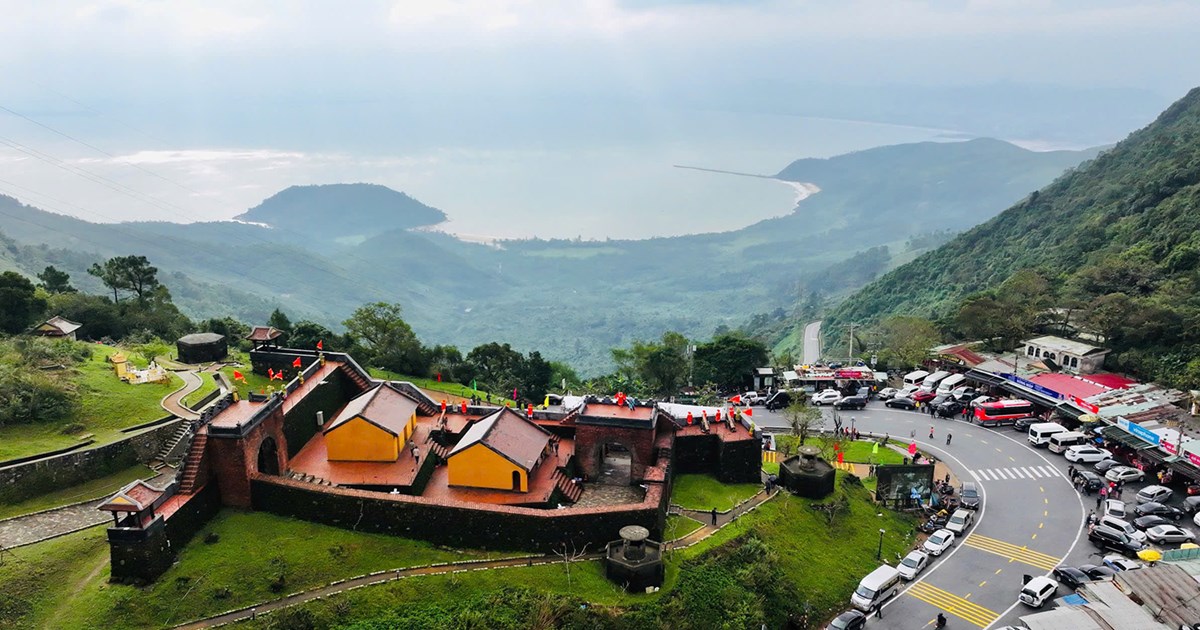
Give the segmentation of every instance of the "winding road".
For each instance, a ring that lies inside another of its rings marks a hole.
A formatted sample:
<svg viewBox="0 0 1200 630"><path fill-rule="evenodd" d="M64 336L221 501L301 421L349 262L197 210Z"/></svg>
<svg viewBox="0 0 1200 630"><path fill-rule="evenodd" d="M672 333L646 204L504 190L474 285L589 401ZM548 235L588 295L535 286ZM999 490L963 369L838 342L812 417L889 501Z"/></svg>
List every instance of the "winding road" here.
<svg viewBox="0 0 1200 630"><path fill-rule="evenodd" d="M819 320L806 324L803 334L803 364L810 365L820 361L821 356L820 337L820 330L822 321Z"/></svg>
<svg viewBox="0 0 1200 630"><path fill-rule="evenodd" d="M883 607L882 618L872 618L868 628L906 630L933 626L937 613L946 613L950 628L988 628L1017 623L1017 617L1034 611L1016 603L1023 575L1044 575L1070 555L1077 564L1095 551L1090 544L1079 545L1086 511L1083 501L1066 478L1067 463L1061 457L1030 447L1022 434L1005 427L990 430L959 420L933 419L919 412L893 410L874 400L866 410L840 413L845 427L853 417L856 429L908 441L914 431L918 447L945 461L960 480L974 480L980 485L983 501L974 526L948 551ZM762 428L779 430L786 426L781 414L755 410L755 420ZM947 432L954 434L951 445L945 444ZM827 425L832 427L831 411L826 409ZM931 426L934 438L929 440Z"/></svg>

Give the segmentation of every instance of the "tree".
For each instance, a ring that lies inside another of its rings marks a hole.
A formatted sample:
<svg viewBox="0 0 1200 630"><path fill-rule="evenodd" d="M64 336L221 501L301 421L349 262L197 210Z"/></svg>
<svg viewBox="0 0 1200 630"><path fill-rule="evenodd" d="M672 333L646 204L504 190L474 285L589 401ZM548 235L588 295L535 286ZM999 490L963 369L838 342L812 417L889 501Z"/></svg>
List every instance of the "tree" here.
<svg viewBox="0 0 1200 630"><path fill-rule="evenodd" d="M23 331L43 315L47 304L45 299L37 295L36 288L30 280L13 271L7 271L0 274L0 331L15 334Z"/></svg>
<svg viewBox="0 0 1200 630"><path fill-rule="evenodd" d="M711 381L724 391L733 391L748 385L752 377L753 369L766 365L768 358L767 347L760 341L733 334L720 335L708 343L698 345L694 355L695 369L695 381L700 382Z"/></svg>
<svg viewBox="0 0 1200 630"><path fill-rule="evenodd" d="M403 374L424 376L428 373L428 364L420 342L407 322L401 317L402 307L398 304L377 302L359 307L344 323L350 336L363 343L369 362L373 365Z"/></svg>
<svg viewBox="0 0 1200 630"><path fill-rule="evenodd" d="M1085 308L1082 319L1084 326L1100 334L1109 343L1119 342L1121 332L1135 307L1134 302L1129 296L1123 293L1111 293L1095 299Z"/></svg>
<svg viewBox="0 0 1200 630"><path fill-rule="evenodd" d="M102 264L94 262L88 270L89 274L96 277L113 292L113 303L119 302L119 290L124 290L128 288L120 272L118 263L116 258L111 258Z"/></svg>
<svg viewBox="0 0 1200 630"><path fill-rule="evenodd" d="M317 343L322 342L322 350L337 351L342 347L342 340L325 326L309 320L301 320L293 324L288 335L288 346L296 348L315 349Z"/></svg>
<svg viewBox="0 0 1200 630"><path fill-rule="evenodd" d="M630 380L638 380L644 383L647 395L668 396L675 393L684 382L687 370L687 348L690 342L678 332L668 332L663 335L661 342L650 342L634 341L629 349L616 348L611 351L618 373Z"/></svg>
<svg viewBox="0 0 1200 630"><path fill-rule="evenodd" d="M538 402L545 398L553 370L549 362L544 359L538 351L532 351L523 359L520 371L520 379L518 387L527 400Z"/></svg>
<svg viewBox="0 0 1200 630"><path fill-rule="evenodd" d="M110 258L101 265L94 262L88 273L98 278L113 291L113 302L119 302L119 291L123 290L133 292L141 302L161 284L157 279L157 268L150 265L146 256L130 255L119 257Z"/></svg>
<svg viewBox="0 0 1200 630"><path fill-rule="evenodd" d="M923 318L907 316L893 316L881 321L880 327L884 345L895 357L899 363L907 368L920 365L928 355L929 351L939 340L938 334L932 322Z"/></svg>
<svg viewBox="0 0 1200 630"><path fill-rule="evenodd" d="M53 294L48 297L48 311L68 319L83 324L77 332L77 338L94 339L98 340L106 337L114 339L122 337L128 329L117 307L108 297L76 292Z"/></svg>
<svg viewBox="0 0 1200 630"><path fill-rule="evenodd" d="M49 293L54 294L75 292L77 290L69 284L70 275L51 266L48 266L36 276L41 280L41 286Z"/></svg>
<svg viewBox="0 0 1200 630"><path fill-rule="evenodd" d="M465 361L470 367L472 378L477 379L481 388L495 391L509 392L518 385L524 357L507 343L490 342L476 347L469 352Z"/></svg>
<svg viewBox="0 0 1200 630"><path fill-rule="evenodd" d="M784 416L792 434L799 439L799 444L803 445L811 432L817 427L823 425L824 420L820 409L809 405L801 398L797 397L784 411Z"/></svg>
<svg viewBox="0 0 1200 630"><path fill-rule="evenodd" d="M276 307L269 317L267 324L272 327L289 335L293 330L293 326L288 316Z"/></svg>
<svg viewBox="0 0 1200 630"><path fill-rule="evenodd" d="M249 326L231 317L227 316L222 318L211 318L198 323L199 331L216 333L225 336L230 343L235 343L250 332Z"/></svg>

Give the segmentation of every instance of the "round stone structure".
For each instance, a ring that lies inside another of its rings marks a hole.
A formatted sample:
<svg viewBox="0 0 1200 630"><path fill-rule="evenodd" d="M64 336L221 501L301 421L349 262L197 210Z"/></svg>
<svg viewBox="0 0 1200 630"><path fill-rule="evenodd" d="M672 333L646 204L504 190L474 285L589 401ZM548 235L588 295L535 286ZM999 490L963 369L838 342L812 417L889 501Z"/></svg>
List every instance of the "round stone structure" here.
<svg viewBox="0 0 1200 630"><path fill-rule="evenodd" d="M817 447L805 445L798 448L798 454L783 461L780 465L779 485L800 496L816 499L824 498L833 492L835 487L835 469L828 463L819 457L820 451Z"/></svg>
<svg viewBox="0 0 1200 630"><path fill-rule="evenodd" d="M635 524L620 528L619 533L621 539L607 544L605 557L606 577L615 583L620 584L628 591L643 591L650 587L660 587L664 578L664 567L660 542L649 540L650 531L646 528Z"/></svg>

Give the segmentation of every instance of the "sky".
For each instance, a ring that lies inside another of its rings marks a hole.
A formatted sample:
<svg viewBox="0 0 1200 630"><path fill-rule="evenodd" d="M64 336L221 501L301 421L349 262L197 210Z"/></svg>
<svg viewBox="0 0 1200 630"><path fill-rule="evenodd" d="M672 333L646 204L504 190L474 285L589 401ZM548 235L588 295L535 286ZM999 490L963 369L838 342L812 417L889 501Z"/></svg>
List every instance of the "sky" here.
<svg viewBox="0 0 1200 630"><path fill-rule="evenodd" d="M499 236L644 236L724 229L790 210L791 192L779 186L673 172L676 163L769 174L796 158L826 156L888 143L993 135L1038 148L1080 147L1119 140L1200 81L1200 3L1190 1L1034 0L659 1L649 0L413 0L400 2L41 0L0 2L0 192L40 207L93 220L214 220L232 217L288 185L348 181L382 182L448 212L455 232Z"/></svg>

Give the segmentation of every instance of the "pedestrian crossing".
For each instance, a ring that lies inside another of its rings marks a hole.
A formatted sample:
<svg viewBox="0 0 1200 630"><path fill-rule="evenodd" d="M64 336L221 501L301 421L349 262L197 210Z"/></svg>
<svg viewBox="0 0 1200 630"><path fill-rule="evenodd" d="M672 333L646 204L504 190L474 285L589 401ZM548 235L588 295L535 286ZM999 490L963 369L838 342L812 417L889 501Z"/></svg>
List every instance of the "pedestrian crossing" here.
<svg viewBox="0 0 1200 630"><path fill-rule="evenodd" d="M1038 466L1007 467L969 470L968 472L977 480L988 481L996 481L1030 479L1039 479L1055 477L1063 477L1063 474L1051 466L1041 465Z"/></svg>

